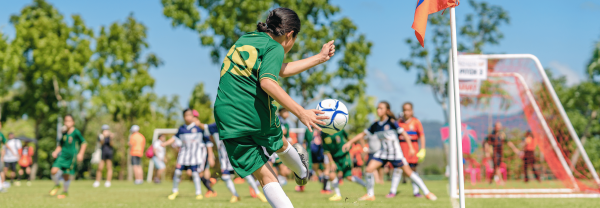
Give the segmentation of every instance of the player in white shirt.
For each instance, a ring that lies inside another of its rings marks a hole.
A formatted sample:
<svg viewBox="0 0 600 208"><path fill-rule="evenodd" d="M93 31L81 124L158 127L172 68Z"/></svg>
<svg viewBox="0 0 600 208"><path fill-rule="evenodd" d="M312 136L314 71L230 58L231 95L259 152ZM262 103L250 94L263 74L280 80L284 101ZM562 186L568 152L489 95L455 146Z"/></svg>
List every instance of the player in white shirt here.
<svg viewBox="0 0 600 208"><path fill-rule="evenodd" d="M154 182L156 183L160 183L162 174L165 170L166 166L165 164L166 160L165 161L166 148L162 145L166 140L166 136L164 135L159 135L158 140L157 140L152 144L153 150L154 155L152 159L153 160L155 169L157 170L154 178Z"/></svg>
<svg viewBox="0 0 600 208"><path fill-rule="evenodd" d="M21 141L17 139L14 138L14 134L9 132L8 136L8 140L4 149L5 154L4 157L4 171L6 175L5 177L10 179L10 182L12 185L16 176L17 168L16 170L18 159L19 161L19 156L18 152L22 147Z"/></svg>
<svg viewBox="0 0 600 208"><path fill-rule="evenodd" d="M408 134L394 122L394 114L391 112L389 103L383 101L378 104L377 111L379 121L374 122L370 127L347 142L343 147L343 151L349 151L353 143L364 138L368 138L370 151L374 153L373 159L369 161L366 170L367 190L367 194L358 199L361 200L375 201L374 190L374 171L388 162L392 164L397 171L402 171L398 168L402 168L406 173L421 189L429 200L435 200L438 198L427 189L421 178L416 174L412 174L412 171L405 161L399 142L399 134L402 134L405 138L409 138ZM415 151L408 140L409 151L410 155L414 155Z"/></svg>

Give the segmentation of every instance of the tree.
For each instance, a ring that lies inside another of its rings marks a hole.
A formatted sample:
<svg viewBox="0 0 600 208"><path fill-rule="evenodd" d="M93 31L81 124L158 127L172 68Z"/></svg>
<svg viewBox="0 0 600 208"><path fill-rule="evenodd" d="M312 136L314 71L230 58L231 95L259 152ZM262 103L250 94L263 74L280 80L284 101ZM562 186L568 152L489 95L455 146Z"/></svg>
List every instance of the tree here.
<svg viewBox="0 0 600 208"><path fill-rule="evenodd" d="M400 60L399 64L408 71L413 69L418 71L416 83L430 86L435 100L442 108L446 123L448 120L447 104L448 100L447 93L448 77L448 62L450 46L450 30L448 14L442 14L439 12L430 16L428 30L434 32L430 42L431 47L422 47L413 37L406 39L406 43L409 47L411 51L409 57ZM487 44L497 44L504 37L498 27L505 23L509 23L509 18L508 13L499 6L490 6L485 2L478 3L472 0L469 3L476 13L466 15L466 25L460 28L460 33L461 37L468 40L469 44L459 44L459 51L470 53L483 53L483 47ZM483 83L482 91L486 91L485 86L494 87L493 83ZM467 104L481 103L481 101L473 100L468 100ZM505 94L502 92L494 92L496 93Z"/></svg>
<svg viewBox="0 0 600 208"><path fill-rule="evenodd" d="M204 87L204 83L200 82L195 86L189 101L188 107L197 110L199 113L199 120L203 123L213 123L214 121L213 110L209 94L205 93Z"/></svg>
<svg viewBox="0 0 600 208"><path fill-rule="evenodd" d="M300 104L305 107L317 98L324 96L337 98L347 102L352 102L364 93L366 84L362 81L366 75L366 59L369 54L372 43L362 34L358 34L356 25L348 18L344 17L337 19L332 18L341 10L336 6L332 5L327 1L310 1L312 2L281 0L253 1L246 1L226 0L222 1L188 0L162 0L163 8L163 14L171 20L173 27L182 26L194 30L199 33L202 46L211 48L211 58L214 63L219 63L222 57L238 38L244 34L255 30L257 22L266 20L267 10L279 7L286 7L296 11L302 22L302 27L295 43L297 43L287 55L285 62L302 59L319 52L323 44L331 40L335 40L337 53L344 55L338 62L338 70L327 70L326 64L308 70L304 73L291 77L282 79L281 85L288 93L301 99ZM208 12L207 18L201 19L200 12Z"/></svg>
<svg viewBox="0 0 600 208"><path fill-rule="evenodd" d="M68 97L64 97L71 87L76 84L84 67L88 62L92 54L90 43L92 32L85 25L79 15L72 15L72 24L68 25L64 20L62 15L54 7L43 0L35 0L33 3L23 8L19 14L11 16L10 21L15 28L17 34L8 47L10 48L4 58L7 62L3 63L3 70L10 76L19 77L18 81L20 93L16 94L5 108L7 116L15 118L25 115L34 120L35 137L40 141L40 156L44 156L55 147L54 142L57 117L66 111ZM40 158L44 161L39 164L43 171L41 175L49 175L50 157Z"/></svg>

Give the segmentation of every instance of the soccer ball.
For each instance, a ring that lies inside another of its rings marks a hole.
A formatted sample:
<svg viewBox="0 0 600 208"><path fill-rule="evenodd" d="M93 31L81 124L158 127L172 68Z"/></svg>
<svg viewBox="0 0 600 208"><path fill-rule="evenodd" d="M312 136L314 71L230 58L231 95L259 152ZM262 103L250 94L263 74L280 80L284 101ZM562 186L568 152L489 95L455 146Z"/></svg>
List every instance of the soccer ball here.
<svg viewBox="0 0 600 208"><path fill-rule="evenodd" d="M348 121L348 112L347 108L343 103L338 100L332 99L325 99L319 103L316 109L324 112L324 114L319 114L319 116L323 115L331 117L328 119L320 120L326 123L325 125L318 125L324 133L330 134L334 134L340 131L344 128Z"/></svg>

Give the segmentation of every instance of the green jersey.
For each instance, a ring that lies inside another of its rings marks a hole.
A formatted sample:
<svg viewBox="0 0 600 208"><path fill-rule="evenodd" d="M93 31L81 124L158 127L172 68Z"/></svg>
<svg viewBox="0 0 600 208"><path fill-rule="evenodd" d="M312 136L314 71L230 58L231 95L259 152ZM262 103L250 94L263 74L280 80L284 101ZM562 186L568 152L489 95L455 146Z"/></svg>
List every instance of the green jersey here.
<svg viewBox="0 0 600 208"><path fill-rule="evenodd" d="M332 156L334 158L340 158L345 156L349 153L347 152L343 152L342 149L343 145L345 144L348 137L347 133L343 130L335 134L331 135L322 132L321 134L321 138L323 138L323 145L324 153L328 153L329 152Z"/></svg>
<svg viewBox="0 0 600 208"><path fill-rule="evenodd" d="M79 149L82 144L86 143L86 141L83 137L79 131L79 130L75 129L73 132L65 134L61 139L59 142L59 146L63 147L62 148L61 153L61 157L65 157L69 158L74 156L78 153Z"/></svg>
<svg viewBox="0 0 600 208"><path fill-rule="evenodd" d="M7 141L4 135L0 132L0 145L5 144L6 144Z"/></svg>
<svg viewBox="0 0 600 208"><path fill-rule="evenodd" d="M283 46L271 38L268 34L261 32L252 32L246 34L239 38L229 51L224 59L221 69L219 85L217 96L214 106L214 113L219 132L220 139L226 139L237 138L252 135L264 136L276 128L281 132L281 125L277 115L275 115L276 107L273 103L274 99L267 94L260 86L261 79L269 79L277 83L279 75L285 54Z"/></svg>

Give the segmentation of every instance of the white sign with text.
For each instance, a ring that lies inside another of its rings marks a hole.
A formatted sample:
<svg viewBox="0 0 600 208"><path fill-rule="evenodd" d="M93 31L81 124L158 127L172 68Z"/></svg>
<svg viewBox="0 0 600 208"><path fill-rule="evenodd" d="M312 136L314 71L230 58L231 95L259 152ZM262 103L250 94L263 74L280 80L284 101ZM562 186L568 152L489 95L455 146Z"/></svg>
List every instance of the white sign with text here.
<svg viewBox="0 0 600 208"><path fill-rule="evenodd" d="M480 93L480 88L481 80L460 80L459 83L459 93L462 95L479 95Z"/></svg>
<svg viewBox="0 0 600 208"><path fill-rule="evenodd" d="M466 55L458 55L459 77L460 80L482 80L487 79L487 59L478 56Z"/></svg>

